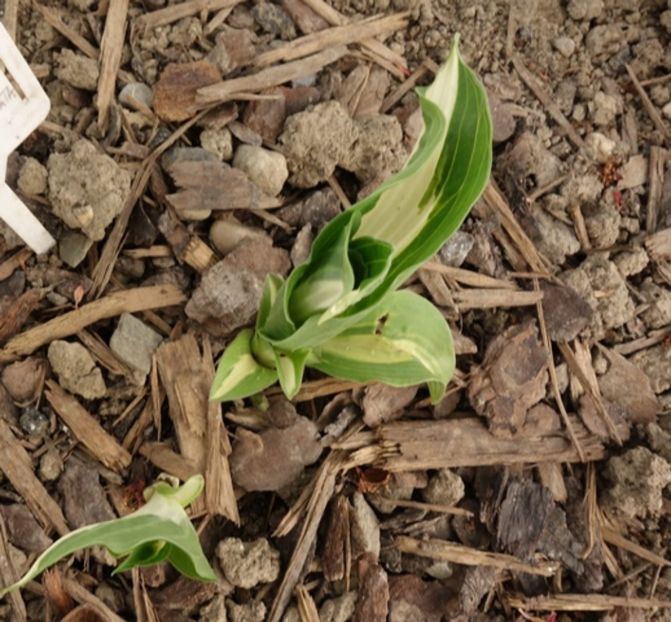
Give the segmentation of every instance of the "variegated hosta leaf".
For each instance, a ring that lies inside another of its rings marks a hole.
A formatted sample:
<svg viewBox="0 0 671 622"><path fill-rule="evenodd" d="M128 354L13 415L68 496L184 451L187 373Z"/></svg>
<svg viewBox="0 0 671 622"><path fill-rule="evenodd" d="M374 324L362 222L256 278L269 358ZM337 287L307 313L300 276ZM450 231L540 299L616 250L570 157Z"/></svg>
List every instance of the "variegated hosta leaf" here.
<svg viewBox="0 0 671 622"><path fill-rule="evenodd" d="M259 363L252 351L252 339L254 335L253 331L249 329L243 329L226 349L220 360L210 392L210 400L231 400L243 398L261 391L276 382L278 378L277 372L273 369Z"/></svg>
<svg viewBox="0 0 671 622"><path fill-rule="evenodd" d="M41 554L20 580L12 585L0 590L0 598L8 592L23 587L45 570L64 558L82 549L94 546L105 546L114 557L125 558L114 573L166 561L170 562L179 572L192 579L212 581L216 578L201 548L198 536L184 509L201 494L204 484L202 476L196 474L179 487L174 487L165 482L159 482L145 491L147 503L137 511L122 518L83 527L62 537Z"/></svg>
<svg viewBox="0 0 671 622"><path fill-rule="evenodd" d="M410 291L396 291L386 297L383 303L357 324L313 350L308 365L334 377L361 382L377 381L394 386L410 386L426 382L430 383L431 397L435 402L441 398L455 367L455 354L450 330L442 314L426 299Z"/></svg>
<svg viewBox="0 0 671 622"><path fill-rule="evenodd" d="M388 307L388 298L420 265L433 256L463 221L487 183L492 159L492 126L485 92L475 75L462 61L455 42L452 52L430 87L418 90L425 127L405 167L386 181L373 193L331 221L316 238L307 261L293 271L285 281L277 280L267 284L250 352L267 369L284 368L278 372L286 394L294 394L304 363L327 372L328 361L336 361L335 344L352 346L351 341L340 340ZM400 364L407 377L420 377L427 381L434 396L445 383L444 364L439 375L433 367L424 367L421 358ZM240 382L229 383L225 391L220 389L226 378L218 372L218 389L212 393L217 400L243 396L242 390L230 390ZM387 365L381 366L369 366L367 379L394 382L394 374ZM389 341L368 339L367 346L391 348ZM362 369L350 351L344 358L353 369ZM377 353L365 348L358 352L366 362ZM339 363L340 377L352 378L356 372L348 373ZM449 333L444 326L445 348L451 348ZM405 356L412 349L406 343ZM376 369L382 376L372 376Z"/></svg>

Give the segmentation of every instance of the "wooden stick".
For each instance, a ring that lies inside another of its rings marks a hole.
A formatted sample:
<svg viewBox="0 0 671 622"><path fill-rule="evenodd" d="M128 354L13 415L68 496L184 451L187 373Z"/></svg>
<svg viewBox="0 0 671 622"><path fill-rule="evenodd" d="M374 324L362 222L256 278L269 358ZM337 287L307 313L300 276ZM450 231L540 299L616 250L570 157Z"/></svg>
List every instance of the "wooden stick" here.
<svg viewBox="0 0 671 622"><path fill-rule="evenodd" d="M177 305L186 301L186 295L173 284L143 287L115 292L99 300L84 305L77 309L54 318L30 329L12 338L0 352L0 361L8 362L20 356L27 355L49 342L75 334L97 321L118 316L125 312L133 313L149 309L154 309Z"/></svg>
<svg viewBox="0 0 671 622"><path fill-rule="evenodd" d="M60 507L47 492L43 485L33 472L31 458L4 420L0 417L0 469L5 475L16 491L22 498L28 507L42 525L53 527L61 535L67 534L69 529Z"/></svg>
<svg viewBox="0 0 671 622"><path fill-rule="evenodd" d="M668 140L670 136L669 131L664 122L656 107L655 107L629 64L625 64L626 70L653 124L658 131Z"/></svg>
<svg viewBox="0 0 671 622"><path fill-rule="evenodd" d="M515 608L539 611L607 611L617 608L671 608L671 601L666 601L655 599L647 599L613 596L601 594L559 594L554 596L542 597L508 596L505 599L508 605Z"/></svg>
<svg viewBox="0 0 671 622"><path fill-rule="evenodd" d="M139 18L140 24L147 29L151 29L161 26L166 25L201 12L217 11L234 6L243 0L187 0L187 1L169 6L149 13Z"/></svg>
<svg viewBox="0 0 671 622"><path fill-rule="evenodd" d="M586 149L586 144L560 109L554 98L542 87L536 78L526 67L518 55L514 55L512 61L515 68L523 81L536 97L545 107L551 116L566 133L570 141L579 149Z"/></svg>
<svg viewBox="0 0 671 622"><path fill-rule="evenodd" d="M62 576L62 584L68 594L76 601L81 604L85 604L95 609L106 622L124 622L123 618L119 616L111 609L99 598L87 590L80 582Z"/></svg>
<svg viewBox="0 0 671 622"><path fill-rule="evenodd" d="M454 301L460 310L500 308L508 307L529 306L535 305L541 301L544 294L540 291L518 291L507 289L464 289L453 293Z"/></svg>
<svg viewBox="0 0 671 622"><path fill-rule="evenodd" d="M97 102L98 112L98 125L104 130L107 126L109 109L113 99L117 77L120 66L121 57L126 31L126 24L129 0L110 0L101 46L100 61L100 72L98 84Z"/></svg>
<svg viewBox="0 0 671 622"><path fill-rule="evenodd" d="M56 413L70 429L74 437L85 446L96 459L109 468L118 472L128 467L131 461L131 456L98 422L79 402L76 398L66 392L56 383L52 380L47 380L46 398Z"/></svg>
<svg viewBox="0 0 671 622"><path fill-rule="evenodd" d="M536 564L527 563L511 555L479 550L453 542L433 538L425 540L421 540L405 536L398 536L393 543L402 552L436 560L447 561L452 563L470 566L483 566L547 577L554 576L560 566L559 562L551 561L540 561Z"/></svg>
<svg viewBox="0 0 671 622"><path fill-rule="evenodd" d="M649 187L646 220L646 230L648 234L655 234L658 225L659 207L661 202L664 177L664 166L666 159L667 153L663 148L653 145L650 147L649 170Z"/></svg>
<svg viewBox="0 0 671 622"><path fill-rule="evenodd" d="M303 36L276 48L260 54L254 59L253 66L258 67L265 67L280 62L286 62L307 56L337 45L347 45L384 34L388 34L405 27L408 19L408 12L401 12L387 16L375 16L355 23L338 26Z"/></svg>
<svg viewBox="0 0 671 622"><path fill-rule="evenodd" d="M325 66L334 62L347 54L347 48L343 46L335 46L308 57L266 69L251 75L224 81L202 88L198 90L197 101L204 105L223 102L230 99L237 93L247 91L253 92L280 85L286 82L304 77L320 70Z"/></svg>
<svg viewBox="0 0 671 622"><path fill-rule="evenodd" d="M383 101L380 109L382 113L386 113L390 109L409 91L416 86L417 82L428 73L431 71L425 62L424 62L406 79L391 92Z"/></svg>

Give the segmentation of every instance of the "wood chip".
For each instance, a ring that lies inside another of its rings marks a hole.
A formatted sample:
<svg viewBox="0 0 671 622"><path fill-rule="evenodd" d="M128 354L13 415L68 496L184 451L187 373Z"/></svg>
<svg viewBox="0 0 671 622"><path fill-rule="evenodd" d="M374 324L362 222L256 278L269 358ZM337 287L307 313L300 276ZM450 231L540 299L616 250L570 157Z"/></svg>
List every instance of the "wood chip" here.
<svg viewBox="0 0 671 622"><path fill-rule="evenodd" d="M21 575L17 570L12 563L12 559L9 546L7 528L2 514L0 514L0 583L3 587L11 585L20 579ZM11 604L14 614L18 622L26 622L28 618L24 602L20 590L16 590L5 596Z"/></svg>
<svg viewBox="0 0 671 622"><path fill-rule="evenodd" d="M216 84L199 89L196 101L202 105L223 102L233 98L239 92L256 92L313 74L347 54L347 48L343 46L335 46L308 57L266 69L251 75L223 81Z"/></svg>
<svg viewBox="0 0 671 622"><path fill-rule="evenodd" d="M141 16L139 19L141 26L148 30L175 22L184 18L201 13L205 13L209 11L219 11L226 8L232 8L242 0L188 0L184 2L173 4L165 8L154 11Z"/></svg>
<svg viewBox="0 0 671 622"><path fill-rule="evenodd" d="M194 475L202 472L196 463L171 449L167 444L159 442L145 442L139 449L139 453L142 455L159 469L183 481Z"/></svg>
<svg viewBox="0 0 671 622"><path fill-rule="evenodd" d="M126 31L126 22L129 4L129 0L110 0L101 44L100 63L100 74L96 101L98 109L98 125L106 131L110 106L113 100L118 71L119 71Z"/></svg>
<svg viewBox="0 0 671 622"><path fill-rule="evenodd" d="M436 539L421 540L405 536L400 536L395 539L394 544L401 552L437 560L470 566L486 566L539 576L551 577L556 573L560 566L559 562L549 561L540 561L536 564L527 563L511 555L483 551L452 542Z"/></svg>
<svg viewBox="0 0 671 622"><path fill-rule="evenodd" d="M45 397L53 409L69 428L75 438L84 445L95 458L104 465L117 472L129 467L131 460L131 456L98 422L79 402L76 398L66 392L56 383L52 380L48 380L46 386Z"/></svg>
<svg viewBox="0 0 671 622"><path fill-rule="evenodd" d="M199 107L196 102L198 89L218 83L221 79L221 75L216 66L205 60L184 63L171 63L166 66L154 88L153 108L159 118L165 121L184 121L197 114Z"/></svg>
<svg viewBox="0 0 671 622"><path fill-rule="evenodd" d="M649 165L649 187L646 218L646 230L648 234L653 234L656 232L659 220L659 210L662 199L662 193L664 178L664 167L667 157L667 152L662 148L652 144L650 148Z"/></svg>
<svg viewBox="0 0 671 622"><path fill-rule="evenodd" d="M658 261L667 259L671 259L671 227L657 232L651 235L646 239L645 244L647 250L653 260Z"/></svg>
<svg viewBox="0 0 671 622"><path fill-rule="evenodd" d="M4 420L0 417L0 470L5 475L16 491L23 499L33 514L42 526L53 528L61 535L67 534L69 529L60 507L47 492L43 485L33 472L31 458Z"/></svg>
<svg viewBox="0 0 671 622"><path fill-rule="evenodd" d="M86 304L75 310L65 313L20 334L10 340L5 347L0 350L0 361L9 362L20 356L30 354L41 346L52 341L76 334L88 326L98 321L118 316L125 312L130 313L182 304L187 298L180 289L173 285L159 285L137 288L115 292L99 300Z"/></svg>
<svg viewBox="0 0 671 622"><path fill-rule="evenodd" d="M159 229L171 246L173 251L177 258L196 270L197 272L202 273L217 262L217 255L202 239L190 232L186 227L174 214L174 210L168 208L160 219L158 225Z"/></svg>
<svg viewBox="0 0 671 622"><path fill-rule="evenodd" d="M254 67L265 67L280 62L285 62L301 58L321 51L332 46L347 45L384 34L386 35L406 27L408 19L408 12L402 12L386 16L374 16L355 23L338 26L301 37L278 47L258 55L253 62Z"/></svg>

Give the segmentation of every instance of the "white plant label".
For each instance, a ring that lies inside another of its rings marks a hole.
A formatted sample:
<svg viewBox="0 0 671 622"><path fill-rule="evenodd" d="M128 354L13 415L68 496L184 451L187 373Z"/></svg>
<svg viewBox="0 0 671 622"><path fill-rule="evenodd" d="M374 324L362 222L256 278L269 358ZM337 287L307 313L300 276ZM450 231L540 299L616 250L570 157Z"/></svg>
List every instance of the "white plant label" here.
<svg viewBox="0 0 671 622"><path fill-rule="evenodd" d="M7 160L11 152L17 148L38 126L47 116L50 106L50 100L43 90L16 46L2 24L0 22L0 217L37 254L46 252L56 242L27 207L5 183Z"/></svg>

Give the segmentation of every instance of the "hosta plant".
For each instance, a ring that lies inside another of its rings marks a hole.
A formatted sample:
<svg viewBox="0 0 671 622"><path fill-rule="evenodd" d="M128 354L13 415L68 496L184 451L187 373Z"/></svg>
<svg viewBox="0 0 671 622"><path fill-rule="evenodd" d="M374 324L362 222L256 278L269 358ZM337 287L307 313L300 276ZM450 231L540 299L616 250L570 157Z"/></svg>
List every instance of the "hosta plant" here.
<svg viewBox="0 0 671 622"><path fill-rule="evenodd" d="M331 221L314 240L309 258L285 279L272 275L267 279L254 330L242 330L223 353L211 391L211 400L230 400L251 396L278 381L289 399L299 391L306 366L334 377L362 382L376 381L399 387L427 383L433 400L441 398L455 366L451 332L442 314L425 298L399 287L419 267L435 254L462 222L488 182L492 156L491 146L492 130L486 95L476 76L462 61L456 44L430 87L417 89L424 120L424 129L404 168L381 185L376 191Z"/></svg>
<svg viewBox="0 0 671 622"><path fill-rule="evenodd" d="M115 558L123 558L114 573L167 561L181 573L190 578L206 581L215 581L215 575L202 551L197 534L184 509L200 495L204 485L203 477L197 474L180 486L160 480L143 491L146 503L138 510L122 518L86 526L71 532L58 540L39 556L21 579L12 585L0 590L0 597L10 591L23 587L45 570L64 558L84 548L95 546L105 546Z"/></svg>

